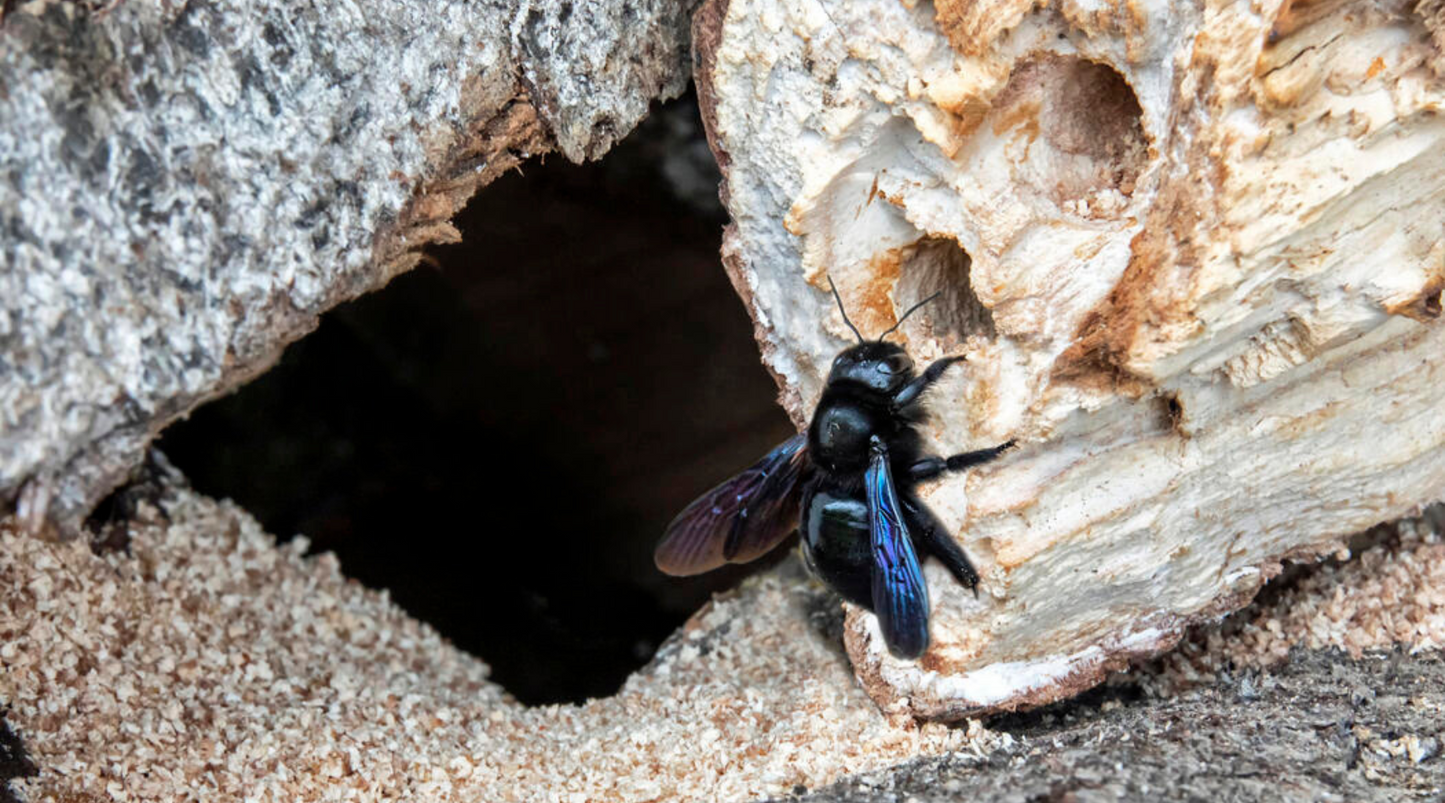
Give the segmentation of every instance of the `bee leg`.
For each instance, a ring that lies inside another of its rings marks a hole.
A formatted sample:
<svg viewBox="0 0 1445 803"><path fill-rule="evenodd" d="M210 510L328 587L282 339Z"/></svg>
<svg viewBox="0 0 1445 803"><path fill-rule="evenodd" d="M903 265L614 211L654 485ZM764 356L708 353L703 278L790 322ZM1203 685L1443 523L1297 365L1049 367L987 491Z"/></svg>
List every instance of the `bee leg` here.
<svg viewBox="0 0 1445 803"><path fill-rule="evenodd" d="M939 559L961 585L977 593L978 575L962 549L923 502L909 494L900 499L906 524L923 551Z"/></svg>
<svg viewBox="0 0 1445 803"><path fill-rule="evenodd" d="M933 384L940 379L945 371L953 364L965 360L962 356L944 358L934 362L927 367L922 374L900 389L893 397L891 401L891 408L896 412L907 408L916 403L925 391Z"/></svg>
<svg viewBox="0 0 1445 803"><path fill-rule="evenodd" d="M933 479L947 471L947 462L942 458L930 457L917 461L908 468L908 477L911 483L917 483Z"/></svg>
<svg viewBox="0 0 1445 803"><path fill-rule="evenodd" d="M915 462L908 470L910 480L915 483L932 479L946 472L963 470L991 461L1016 445L1014 440L1001 445L951 456L947 458L930 457Z"/></svg>
<svg viewBox="0 0 1445 803"><path fill-rule="evenodd" d="M958 471L989 462L995 459L1015 446L1017 441L1011 440L1003 444L993 447L964 453L947 457L946 462L948 471Z"/></svg>

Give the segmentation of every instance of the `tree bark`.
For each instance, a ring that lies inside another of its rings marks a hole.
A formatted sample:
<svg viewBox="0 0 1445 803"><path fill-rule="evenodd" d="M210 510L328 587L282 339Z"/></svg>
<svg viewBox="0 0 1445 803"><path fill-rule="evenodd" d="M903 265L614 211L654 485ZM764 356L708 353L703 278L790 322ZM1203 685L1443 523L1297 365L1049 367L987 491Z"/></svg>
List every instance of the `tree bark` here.
<svg viewBox="0 0 1445 803"><path fill-rule="evenodd" d="M992 726L1017 738L1010 746L983 757L963 756L923 759L818 790L801 798L804 803L882 803L917 798L959 801L985 799L1062 801L1197 800L1259 801L1283 798L1389 803L1435 793L1445 781L1439 721L1429 706L1444 703L1445 665L1438 653L1381 655L1355 661L1340 652L1299 652L1278 674L1243 673L1181 698L1144 700L1131 688L1110 689L1045 711L993 720Z"/></svg>
<svg viewBox="0 0 1445 803"><path fill-rule="evenodd" d="M7 9L0 26L0 355L0 499L14 499L31 530L52 523L70 532L99 498L124 479L158 431L205 400L227 392L266 368L329 307L380 286L418 262L422 245L459 236L448 220L474 191L529 157L555 150L573 160L597 158L641 119L653 99L678 95L686 83L688 1L596 0L573 5L514 2L289 3L272 0L133 0L104 4L33 0Z"/></svg>
<svg viewBox="0 0 1445 803"><path fill-rule="evenodd" d="M769 0L710 0L695 20L701 99L732 217L723 256L795 423L805 425L835 353L852 341L826 289L833 278L856 325L870 337L895 324L901 311L938 290L942 296L903 324L898 336L920 364L953 353L969 359L934 390L925 438L938 455L1018 440L1021 447L999 462L927 488L925 497L981 568L983 593L976 599L938 566L925 567L933 602L933 648L917 663L889 657L870 616L851 611L846 640L860 679L881 706L944 719L1049 702L1097 683L1109 669L1171 647L1188 624L1244 605L1285 560L1331 551L1348 533L1411 513L1445 493L1441 297L1445 285L1444 20L1439 2L1201 3L833 2L800 5Z"/></svg>

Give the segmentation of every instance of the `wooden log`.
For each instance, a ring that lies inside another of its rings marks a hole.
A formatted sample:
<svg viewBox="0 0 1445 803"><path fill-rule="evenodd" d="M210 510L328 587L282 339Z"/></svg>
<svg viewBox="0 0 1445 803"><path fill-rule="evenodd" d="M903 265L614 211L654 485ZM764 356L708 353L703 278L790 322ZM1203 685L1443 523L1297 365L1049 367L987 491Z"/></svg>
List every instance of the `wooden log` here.
<svg viewBox="0 0 1445 803"><path fill-rule="evenodd" d="M205 400L227 392L268 367L288 343L314 328L318 314L417 264L421 245L459 236L448 220L475 190L531 156L556 150L574 161L598 157L642 118L653 99L678 95L685 85L690 4L648 0L590 0L575 4L394 1L366 3L216 0L96 2L33 0L0 9L0 405L0 500L13 500L32 531L53 523L70 532L98 499L124 479L159 429Z"/></svg>
<svg viewBox="0 0 1445 803"><path fill-rule="evenodd" d="M851 610L846 640L860 680L883 708L943 719L1048 702L1097 683L1108 670L1172 646L1186 625L1244 605L1285 560L1331 552L1346 534L1408 514L1445 494L1442 290L1445 286L1445 7L1431 0L1370 2L954 2L710 0L695 19L699 90L731 217L723 256L795 423L806 423L835 353L852 340L826 289L830 276L865 336L884 331L906 307L938 290L944 295L901 326L899 337L920 364L950 353L969 357L933 393L925 440L941 455L1018 439L1022 447L996 464L935 483L924 496L981 568L983 592L977 600L934 564L925 568L933 601L933 647L916 663L888 656L871 616Z"/></svg>

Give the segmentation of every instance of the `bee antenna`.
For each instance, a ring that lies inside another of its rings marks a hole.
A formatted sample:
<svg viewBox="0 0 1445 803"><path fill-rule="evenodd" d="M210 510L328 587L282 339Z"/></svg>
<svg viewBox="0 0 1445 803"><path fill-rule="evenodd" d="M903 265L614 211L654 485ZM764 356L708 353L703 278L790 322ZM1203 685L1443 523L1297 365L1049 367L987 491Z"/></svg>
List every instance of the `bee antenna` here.
<svg viewBox="0 0 1445 803"><path fill-rule="evenodd" d="M856 336L860 344L866 341L849 319L840 296L830 275L828 279L831 291L836 301L845 323Z"/></svg>
<svg viewBox="0 0 1445 803"><path fill-rule="evenodd" d="M943 292L940 290L913 305L899 318L897 322L880 336L877 341L881 343L886 336L897 330L900 325L915 311L921 307L937 298Z"/></svg>

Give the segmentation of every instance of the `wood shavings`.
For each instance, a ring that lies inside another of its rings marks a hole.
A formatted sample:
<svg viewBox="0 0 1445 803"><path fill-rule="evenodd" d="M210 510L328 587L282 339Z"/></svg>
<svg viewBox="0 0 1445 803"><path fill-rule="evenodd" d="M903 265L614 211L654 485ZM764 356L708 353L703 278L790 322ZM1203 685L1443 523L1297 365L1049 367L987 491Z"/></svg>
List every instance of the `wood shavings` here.
<svg viewBox="0 0 1445 803"><path fill-rule="evenodd" d="M742 800L814 788L926 756L986 756L1014 741L973 721L962 729L882 715L855 683L839 645L832 600L791 561L701 609L617 695L578 706L521 707L488 678L484 662L460 652L379 594L345 578L332 555L306 558L304 538L280 548L237 507L178 490L166 505L169 523L145 502L131 531L131 553L94 554L82 542L56 543L21 535L11 519L0 525L0 698L40 773L15 783L28 800L171 800L182 794L265 801L338 799L611 800ZM1401 641L1416 650L1437 649L1445 632L1445 545L1437 516L1394 524L1392 538L1348 562L1323 565L1268 603L1249 609L1247 622L1213 629L1155 668L1152 682L1163 691L1210 679L1222 668L1267 667L1294 646L1370 651ZM1437 745L1380 738L1377 750L1424 762Z"/></svg>
<svg viewBox="0 0 1445 803"><path fill-rule="evenodd" d="M0 659L5 666L0 695L41 774L18 783L29 799L171 800L182 790L208 798L288 801L321 799L620 800L742 800L828 784L849 773L880 769L917 756L961 750L985 752L1010 740L975 725L966 730L883 717L855 683L836 638L811 626L812 612L832 605L794 563L752 581L701 610L616 696L578 706L522 707L488 680L486 664L457 650L377 593L346 579L333 556L304 557L304 538L280 548L240 509L181 490L167 506L170 524L155 516L131 530L131 552L96 556L81 542L58 544L18 534L12 521L0 528Z"/></svg>
<svg viewBox="0 0 1445 803"><path fill-rule="evenodd" d="M1165 656L1149 668L1155 685L1164 692L1215 681L1221 671L1269 668L1286 660L1292 647L1345 650L1353 657L1402 645L1412 652L1440 649L1445 640L1445 508L1435 506L1420 518L1407 519L1364 534L1371 540L1381 541L1348 560L1329 561L1302 569L1300 576L1267 600L1258 601L1223 622L1200 630L1177 650Z"/></svg>

